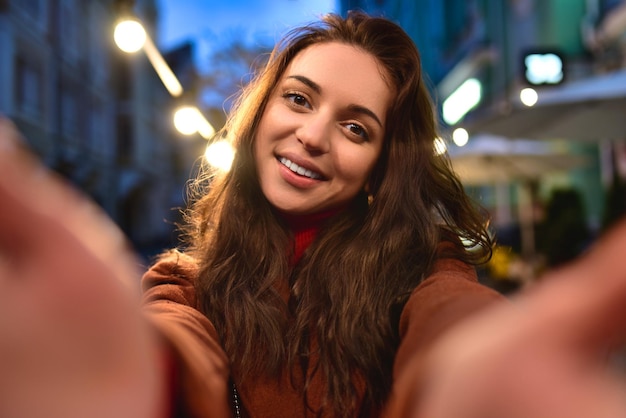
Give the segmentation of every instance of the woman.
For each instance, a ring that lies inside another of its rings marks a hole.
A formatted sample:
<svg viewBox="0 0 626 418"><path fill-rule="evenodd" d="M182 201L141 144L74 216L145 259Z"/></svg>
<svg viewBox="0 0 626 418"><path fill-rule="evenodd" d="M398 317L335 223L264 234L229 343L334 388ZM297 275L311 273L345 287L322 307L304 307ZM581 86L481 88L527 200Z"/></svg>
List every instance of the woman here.
<svg viewBox="0 0 626 418"><path fill-rule="evenodd" d="M223 347L236 389L238 406L249 416L379 416L392 387L394 362L398 370L446 326L498 297L478 284L470 264L487 259L491 246L482 218L471 204L445 158L435 152L436 125L426 85L421 76L418 52L405 32L387 20L351 13L346 20L331 14L318 23L294 30L275 50L266 68L247 88L226 128L238 151L231 172L213 178L207 193L202 190L189 215L186 255L169 254L144 277L145 294L155 308L173 301L194 309L193 316L179 315L177 321L194 321L201 311L210 321L202 320L204 331L177 342L177 358L209 339L212 347L203 347L204 355L224 361ZM171 274L183 270L181 286L190 289L187 299L180 301L178 289L171 287ZM459 301L458 306L436 316L432 305ZM222 384L229 377L223 364Z"/></svg>
<svg viewBox="0 0 626 418"><path fill-rule="evenodd" d="M0 417L227 417L233 413L251 417L368 416L448 418L565 416L606 418L626 415L622 384L603 368L607 346L623 335L626 224L622 224L584 259L551 275L538 289L525 292L514 304L494 302L500 297L477 283L472 265L489 256L490 243L482 223L444 159L434 153L435 123L414 46L398 27L384 20L353 13L345 20L330 15L322 23L295 31L275 52L267 68L247 90L227 127L238 151L231 173L210 178L210 189L190 207L187 248L166 254L145 274L143 311L152 325L147 327L123 283L136 274L118 231L59 181L51 179L23 153L5 121L0 121L0 226Z"/></svg>

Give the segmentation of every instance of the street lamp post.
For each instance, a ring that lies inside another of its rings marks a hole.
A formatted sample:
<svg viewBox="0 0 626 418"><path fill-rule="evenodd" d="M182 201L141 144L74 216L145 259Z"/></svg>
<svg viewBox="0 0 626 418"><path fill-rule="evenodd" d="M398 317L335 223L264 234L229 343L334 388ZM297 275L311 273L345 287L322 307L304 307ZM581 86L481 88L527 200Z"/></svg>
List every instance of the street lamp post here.
<svg viewBox="0 0 626 418"><path fill-rule="evenodd" d="M140 22L134 19L129 18L120 20L117 24L114 31L114 39L117 46L123 51L127 53L134 53L140 50L144 46L147 35L145 30Z"/></svg>
<svg viewBox="0 0 626 418"><path fill-rule="evenodd" d="M114 39L117 46L124 52L133 53L143 49L149 61L171 96L177 98L183 95L183 87L147 33L140 21L133 17L126 17L118 22L114 31ZM184 135L199 134L208 141L213 139L215 132L213 127L196 106L184 106L176 111L174 115L174 124L177 130ZM211 165L222 170L229 170L234 156L234 151L230 143L224 139L212 142L207 146L205 157Z"/></svg>
<svg viewBox="0 0 626 418"><path fill-rule="evenodd" d="M160 79L170 94L174 97L180 97L183 92L182 85L154 44L141 23L136 18L123 18L117 24L114 31L114 39L118 47L123 51L129 53L134 53L143 48L146 55L152 66L157 73Z"/></svg>

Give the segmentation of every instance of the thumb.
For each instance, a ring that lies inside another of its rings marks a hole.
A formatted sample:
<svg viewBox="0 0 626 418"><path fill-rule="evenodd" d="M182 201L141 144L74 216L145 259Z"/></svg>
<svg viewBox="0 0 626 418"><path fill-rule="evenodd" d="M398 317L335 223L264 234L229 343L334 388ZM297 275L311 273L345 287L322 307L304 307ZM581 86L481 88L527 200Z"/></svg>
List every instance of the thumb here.
<svg viewBox="0 0 626 418"><path fill-rule="evenodd" d="M81 246L89 255L105 264L120 278L128 279L128 284L136 288L134 280L137 276L139 263L122 231L106 215L102 209L61 177L48 169L30 152L10 121L0 117L0 203L0 231L0 255L22 261L46 253L63 252L66 242Z"/></svg>
<svg viewBox="0 0 626 418"><path fill-rule="evenodd" d="M564 327L558 331L570 333L566 336L571 342L589 346L593 350L601 344L622 342L626 340L626 328L623 323L626 316L626 217L623 220L596 241L588 251L574 262L564 267L548 273L541 282L536 292L531 291L528 300L530 312L541 312L547 315L553 315L557 323L562 322Z"/></svg>

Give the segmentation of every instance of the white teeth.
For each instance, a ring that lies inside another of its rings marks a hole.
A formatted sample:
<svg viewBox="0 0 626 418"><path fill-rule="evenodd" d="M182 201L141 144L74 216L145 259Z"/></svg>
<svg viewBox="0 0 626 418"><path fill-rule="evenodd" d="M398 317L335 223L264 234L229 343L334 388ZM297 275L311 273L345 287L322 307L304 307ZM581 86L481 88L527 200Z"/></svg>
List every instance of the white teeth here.
<svg viewBox="0 0 626 418"><path fill-rule="evenodd" d="M288 158L281 157L279 160L281 164L282 164L291 170L291 171L300 175L314 179L321 179L321 175L312 171L299 166L295 163L287 159Z"/></svg>

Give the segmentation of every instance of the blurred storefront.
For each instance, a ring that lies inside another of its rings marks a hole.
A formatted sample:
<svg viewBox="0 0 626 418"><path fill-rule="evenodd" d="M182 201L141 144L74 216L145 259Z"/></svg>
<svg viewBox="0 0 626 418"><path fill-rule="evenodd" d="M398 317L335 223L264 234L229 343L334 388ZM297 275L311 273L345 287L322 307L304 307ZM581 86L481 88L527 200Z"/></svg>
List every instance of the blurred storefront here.
<svg viewBox="0 0 626 418"><path fill-rule="evenodd" d="M423 67L440 111L442 131L451 154L465 152L461 149L484 136L497 136L505 140L525 140L539 149L548 143L554 151L586 159L587 164L564 172L546 173L533 180L532 192L534 201L547 203L555 189L569 188L580 192L585 210L585 220L590 231L599 232L605 223L609 204L620 205L609 199L609 191L623 176L621 170L626 132L626 0L347 0L341 2L340 10L360 9L390 18L402 25L413 38L421 52ZM527 198L520 192L520 180L479 185L467 183L468 190L493 214L496 227L508 230L523 223L519 202ZM465 128L467 144L455 145L455 130Z"/></svg>

